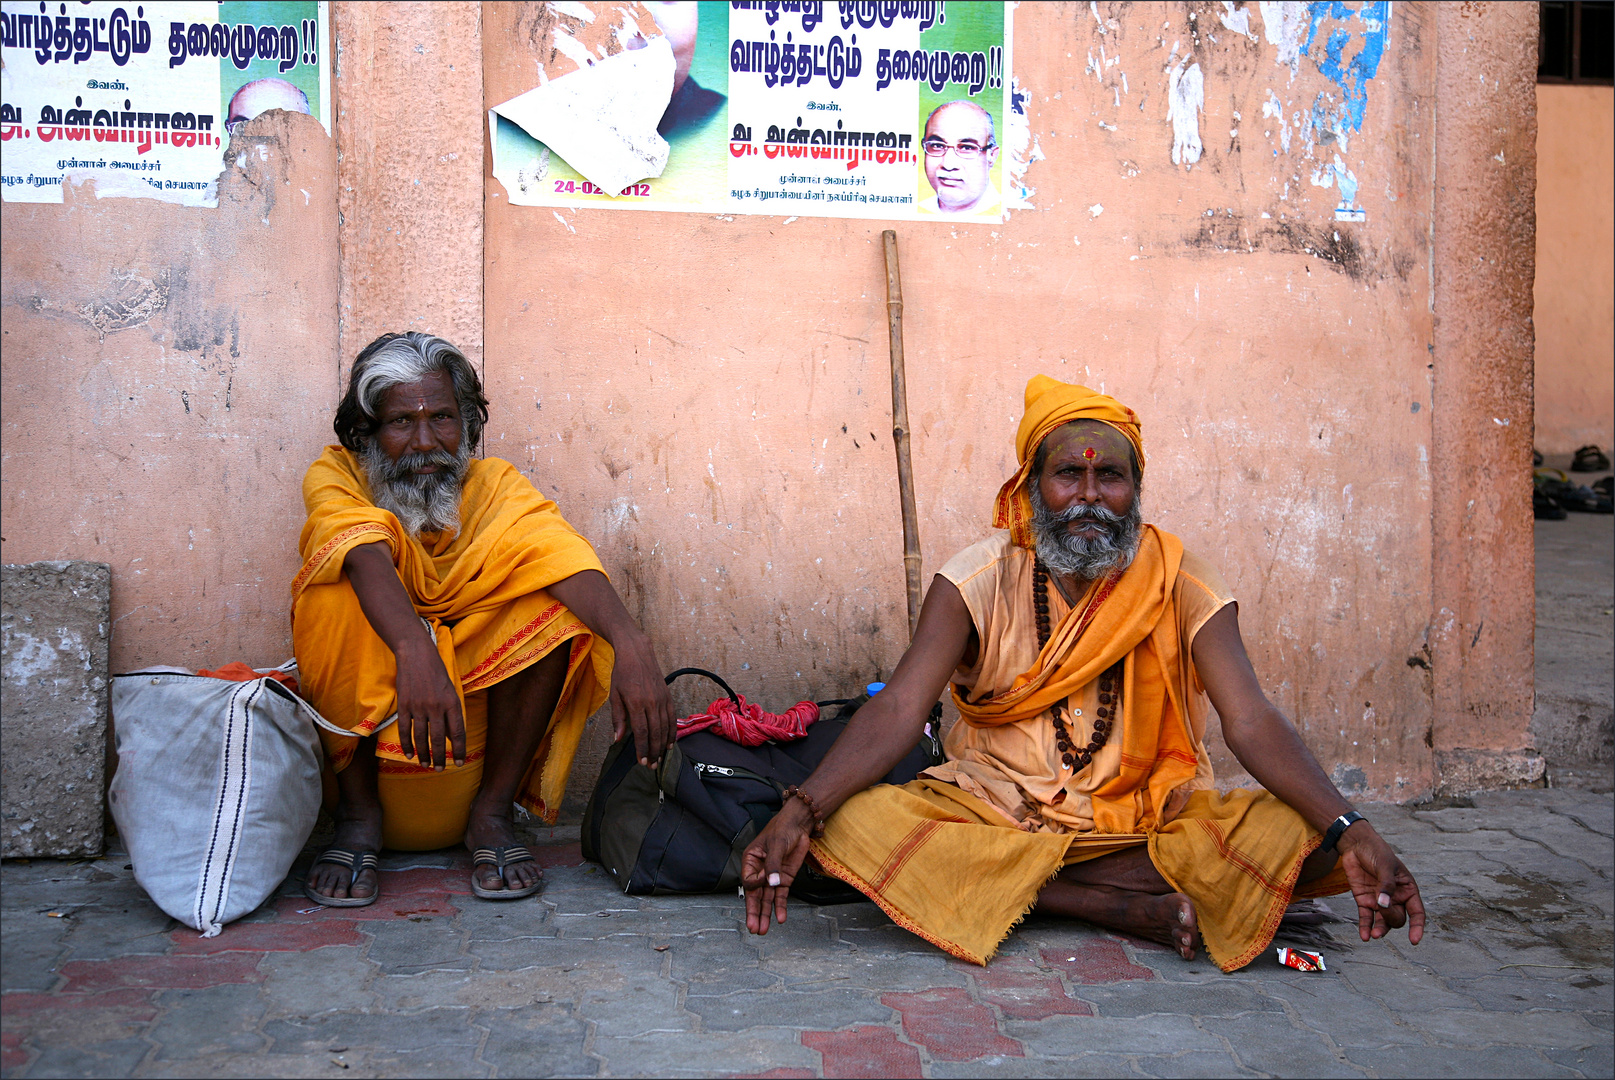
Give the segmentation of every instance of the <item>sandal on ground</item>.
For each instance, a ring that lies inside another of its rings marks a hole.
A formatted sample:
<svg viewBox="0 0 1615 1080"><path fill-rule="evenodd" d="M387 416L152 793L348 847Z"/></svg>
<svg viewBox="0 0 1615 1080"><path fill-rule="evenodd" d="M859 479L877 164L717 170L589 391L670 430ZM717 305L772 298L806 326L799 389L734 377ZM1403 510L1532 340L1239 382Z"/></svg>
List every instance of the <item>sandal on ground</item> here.
<svg viewBox="0 0 1615 1080"><path fill-rule="evenodd" d="M351 871L349 891L359 875L366 870L378 871L378 854L373 851L349 851L333 847L328 849L316 858L310 869L323 863L327 863L348 867ZM338 907L359 907L372 905L380 896L379 881L376 889L368 897L336 897L322 894L313 889L312 885L305 879L304 892L309 899L323 906Z"/></svg>
<svg viewBox="0 0 1615 1080"><path fill-rule="evenodd" d="M1551 470L1538 470L1536 475L1533 504L1535 510L1541 497L1546 497L1565 511L1606 514L1615 511L1615 506L1610 497L1585 485L1579 485L1545 476ZM1536 517L1543 517L1542 513L1537 512Z"/></svg>
<svg viewBox="0 0 1615 1080"><path fill-rule="evenodd" d="M524 888L487 889L478 883L476 870L483 866L496 866L502 880L505 880L505 867L534 860L534 856L526 846L518 844L497 848L478 848L473 853L473 869L471 877L471 887L476 897L492 900L513 900L528 897L540 891L544 883L543 878Z"/></svg>
<svg viewBox="0 0 1615 1080"><path fill-rule="evenodd" d="M1595 472L1609 470L1612 466L1609 458L1596 444L1589 444L1578 449L1575 453L1570 469L1577 472Z"/></svg>
<svg viewBox="0 0 1615 1080"><path fill-rule="evenodd" d="M1535 519L1544 520L1564 520L1568 515L1563 506L1554 498L1546 494L1540 486L1533 489L1533 511Z"/></svg>

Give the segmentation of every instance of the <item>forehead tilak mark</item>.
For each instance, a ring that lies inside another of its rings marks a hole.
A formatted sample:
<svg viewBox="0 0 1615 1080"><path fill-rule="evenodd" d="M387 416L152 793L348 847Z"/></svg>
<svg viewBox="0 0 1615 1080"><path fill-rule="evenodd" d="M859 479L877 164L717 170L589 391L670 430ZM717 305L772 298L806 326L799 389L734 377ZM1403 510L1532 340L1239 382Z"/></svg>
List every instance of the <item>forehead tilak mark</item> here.
<svg viewBox="0 0 1615 1080"><path fill-rule="evenodd" d="M1083 454L1084 458L1090 461L1094 460L1097 456L1096 451L1091 447L1085 449Z"/></svg>

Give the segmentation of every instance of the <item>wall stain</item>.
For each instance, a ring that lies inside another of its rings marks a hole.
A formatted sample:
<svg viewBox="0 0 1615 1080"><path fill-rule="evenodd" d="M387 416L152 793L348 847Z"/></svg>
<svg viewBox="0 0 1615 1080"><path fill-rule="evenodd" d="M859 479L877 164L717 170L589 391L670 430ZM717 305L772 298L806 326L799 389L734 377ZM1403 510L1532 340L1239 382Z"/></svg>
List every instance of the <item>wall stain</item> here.
<svg viewBox="0 0 1615 1080"><path fill-rule="evenodd" d="M1202 219L1194 232L1183 237L1182 242L1191 252L1222 253L1253 253L1259 251L1308 255L1356 281L1371 285L1387 276L1384 270L1361 245L1353 232L1332 221L1315 225L1293 220L1264 221L1253 227L1248 219L1236 215ZM1392 256L1392 271L1405 281L1414 264L1412 255Z"/></svg>
<svg viewBox="0 0 1615 1080"><path fill-rule="evenodd" d="M169 306L171 289L171 271L165 268L149 279L131 268L110 270L111 287L107 292L76 305L62 303L40 295L32 296L23 301L23 306L45 315L80 319L95 329L102 343L108 334L145 325Z"/></svg>

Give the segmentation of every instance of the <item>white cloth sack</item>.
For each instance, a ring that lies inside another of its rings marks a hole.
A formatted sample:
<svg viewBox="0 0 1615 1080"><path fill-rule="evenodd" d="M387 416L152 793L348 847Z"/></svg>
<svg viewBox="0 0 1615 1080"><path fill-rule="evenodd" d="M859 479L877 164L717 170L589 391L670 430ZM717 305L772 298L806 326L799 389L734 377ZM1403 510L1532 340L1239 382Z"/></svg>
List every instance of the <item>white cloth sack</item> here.
<svg viewBox="0 0 1615 1080"><path fill-rule="evenodd" d="M309 705L271 677L242 682L152 670L113 677L111 703L119 760L109 793L111 813L130 854L136 880L163 911L212 938L224 924L255 910L278 888L309 837L320 809L322 753L315 725L329 726Z"/></svg>

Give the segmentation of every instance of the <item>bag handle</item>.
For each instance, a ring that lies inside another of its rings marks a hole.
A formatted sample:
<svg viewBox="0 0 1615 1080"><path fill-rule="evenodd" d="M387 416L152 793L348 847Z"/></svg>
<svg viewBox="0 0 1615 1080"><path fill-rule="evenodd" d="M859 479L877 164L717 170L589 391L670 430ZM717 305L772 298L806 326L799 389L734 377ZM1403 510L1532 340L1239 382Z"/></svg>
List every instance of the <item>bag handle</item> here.
<svg viewBox="0 0 1615 1080"><path fill-rule="evenodd" d="M675 670L664 677L664 683L670 685L681 676L689 674L700 675L718 684L733 703L738 711L741 707L741 703L737 694L722 677L708 670L695 667L686 667Z"/></svg>

